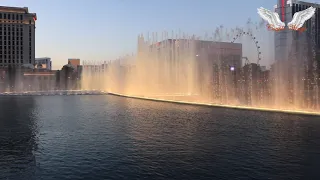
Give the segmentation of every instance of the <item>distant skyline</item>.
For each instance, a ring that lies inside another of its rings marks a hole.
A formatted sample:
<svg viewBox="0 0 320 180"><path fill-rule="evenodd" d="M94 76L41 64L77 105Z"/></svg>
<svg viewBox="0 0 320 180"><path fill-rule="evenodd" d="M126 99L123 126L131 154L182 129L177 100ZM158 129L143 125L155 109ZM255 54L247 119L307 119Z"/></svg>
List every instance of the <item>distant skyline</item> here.
<svg viewBox="0 0 320 180"><path fill-rule="evenodd" d="M137 44L137 35L142 33L168 31L178 31L180 28L182 32L199 35L203 35L206 31L211 32L221 25L228 27L244 26L249 18L254 22L262 21L257 14L257 8L262 6L271 10L276 3L276 0L248 0L244 1L234 0L226 1L214 0L164 0L160 1L146 0L94 0L90 1L84 0L55 0L51 1L37 0L0 0L2 6L7 6L28 7L30 12L37 13L38 19L36 23L36 57L51 57L54 69L59 69L68 62L68 58L78 58L82 60L101 61L112 60L122 55L135 52ZM318 3L320 0L314 1ZM261 62L264 64L269 62Z"/></svg>

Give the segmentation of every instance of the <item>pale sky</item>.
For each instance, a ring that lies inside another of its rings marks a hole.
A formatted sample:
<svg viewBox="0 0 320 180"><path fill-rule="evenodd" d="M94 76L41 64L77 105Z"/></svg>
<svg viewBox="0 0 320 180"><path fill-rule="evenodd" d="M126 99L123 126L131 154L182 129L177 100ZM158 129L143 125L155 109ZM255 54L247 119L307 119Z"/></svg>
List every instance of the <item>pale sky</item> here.
<svg viewBox="0 0 320 180"><path fill-rule="evenodd" d="M19 0L0 0L2 6L8 6L29 7L30 12L37 13L38 19L36 23L36 57L51 57L54 69L59 69L66 63L68 58L79 58L82 60L101 61L110 60L127 53L135 52L137 43L137 35L141 33L179 30L190 33L202 35L207 31L212 32L218 26L223 25L227 27L244 26L249 17L256 22L261 20L257 13L257 8L261 6L270 9L276 4L276 0L231 0L227 1L219 0L127 0ZM263 42L271 38L271 31L268 36L260 40ZM250 44L247 47L244 43L244 50L251 51ZM262 64L267 62L266 57ZM260 47L267 49L266 44L265 47Z"/></svg>

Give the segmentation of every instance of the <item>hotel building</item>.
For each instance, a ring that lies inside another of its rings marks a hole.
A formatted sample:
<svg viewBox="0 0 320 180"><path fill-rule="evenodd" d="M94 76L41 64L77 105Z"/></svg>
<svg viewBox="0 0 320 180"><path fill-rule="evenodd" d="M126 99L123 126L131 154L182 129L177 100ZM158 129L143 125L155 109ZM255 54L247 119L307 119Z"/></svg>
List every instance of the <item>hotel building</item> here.
<svg viewBox="0 0 320 180"><path fill-rule="evenodd" d="M320 15L319 11L320 5L318 4L300 1L294 0L278 0L276 5L274 6L275 10L279 15L282 22L283 22L287 25L292 19L295 13L306 9L312 6L316 8L315 14L312 18L305 22L304 28L305 27L307 31L302 33L300 32L291 30L286 27L285 30L279 32L275 32L275 61L286 61L292 59L289 57L296 57L299 59L303 59L303 56L307 56L305 52L306 48L304 47L310 47L314 48L318 52L320 48L320 37L319 33L320 27L319 28L320 22Z"/></svg>
<svg viewBox="0 0 320 180"><path fill-rule="evenodd" d="M35 64L35 22L37 19L36 13L30 13L27 7L10 7L0 6L0 67L5 67L9 65L14 66L20 66L23 64Z"/></svg>
<svg viewBox="0 0 320 180"><path fill-rule="evenodd" d="M295 13L306 9L312 6L316 9L314 16L307 20L303 26L306 30L302 32L291 30L287 27L283 30L278 32L274 32L275 52L275 63L272 75L274 80L272 86L276 88L273 89L273 97L276 105L281 107L287 107L293 105L301 107L307 106L303 102L307 99L311 101L312 97L316 97L317 92L312 90L317 88L311 83L316 77L314 73L316 69L316 64L319 64L320 37L319 33L320 29L320 16L319 11L320 5L318 4L295 0L277 0L277 5L274 6L275 10L279 15L281 21L287 25L292 20ZM318 60L318 63L314 62Z"/></svg>

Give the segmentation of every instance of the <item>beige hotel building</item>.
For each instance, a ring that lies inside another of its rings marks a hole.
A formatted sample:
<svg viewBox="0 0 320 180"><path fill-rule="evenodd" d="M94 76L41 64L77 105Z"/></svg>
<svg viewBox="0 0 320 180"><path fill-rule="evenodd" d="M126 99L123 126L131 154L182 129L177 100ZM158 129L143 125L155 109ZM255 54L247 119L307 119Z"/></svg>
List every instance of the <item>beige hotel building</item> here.
<svg viewBox="0 0 320 180"><path fill-rule="evenodd" d="M0 67L6 67L9 65L16 66L20 66L23 64L30 64L34 65L35 61L35 22L37 19L36 13L29 13L28 7L10 7L0 6Z"/></svg>

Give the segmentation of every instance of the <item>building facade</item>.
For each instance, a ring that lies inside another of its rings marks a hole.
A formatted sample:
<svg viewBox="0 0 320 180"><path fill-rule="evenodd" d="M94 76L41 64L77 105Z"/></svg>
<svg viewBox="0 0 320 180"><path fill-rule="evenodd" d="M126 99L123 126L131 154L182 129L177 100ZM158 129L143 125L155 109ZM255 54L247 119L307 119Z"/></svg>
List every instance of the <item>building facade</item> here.
<svg viewBox="0 0 320 180"><path fill-rule="evenodd" d="M295 0L277 0L277 5L275 5L275 10L279 15L280 19L287 25L292 19L295 13L306 9L312 6L316 9L315 15L311 19L307 20L303 26L306 30L302 32L291 30L287 27L283 30L279 32L275 32L275 64L272 73L273 96L275 104L281 107L287 107L293 104L300 107L306 106L304 99L309 99L311 103L311 97L316 97L316 87L313 82L317 78L315 74L317 66L315 62L320 63L317 57L319 56L320 48L319 26L320 24L319 4L312 3ZM305 92L307 88L307 93L300 94L301 92Z"/></svg>
<svg viewBox="0 0 320 180"><path fill-rule="evenodd" d="M42 57L44 58L35 58L35 68L40 69L52 70L52 63L51 58L47 57Z"/></svg>
<svg viewBox="0 0 320 180"><path fill-rule="evenodd" d="M275 61L286 61L292 58L290 57L295 57L302 60L304 55L305 57L307 52L308 51L306 47L315 48L316 51L319 51L320 47L320 38L319 34L320 16L319 11L320 5L318 4L300 1L294 0L278 0L275 6L275 11L279 14L281 21L285 23L285 24L289 23L292 19L294 14L299 11L304 10L312 6L316 8L315 14L312 18L305 22L305 25L306 31L301 33L301 32L291 30L287 27L283 30L279 32L275 32Z"/></svg>
<svg viewBox="0 0 320 180"><path fill-rule="evenodd" d="M37 17L35 13L30 13L27 7L10 7L0 6L0 67L13 66L20 66L23 64L35 64L35 24Z"/></svg>

